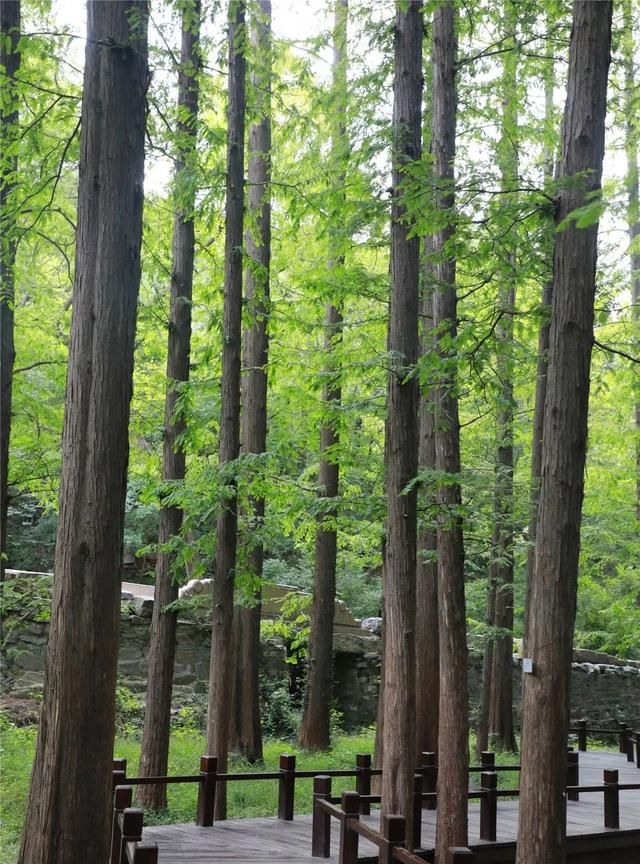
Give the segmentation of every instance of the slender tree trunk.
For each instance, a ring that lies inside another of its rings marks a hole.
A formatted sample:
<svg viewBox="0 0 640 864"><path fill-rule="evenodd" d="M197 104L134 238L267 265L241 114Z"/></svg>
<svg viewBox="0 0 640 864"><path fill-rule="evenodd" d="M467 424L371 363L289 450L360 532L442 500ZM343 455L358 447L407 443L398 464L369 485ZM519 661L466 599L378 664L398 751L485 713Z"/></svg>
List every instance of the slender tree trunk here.
<svg viewBox="0 0 640 864"><path fill-rule="evenodd" d="M550 323L550 310L553 293L553 281L550 277L543 285L541 300L543 318L539 331L532 440L531 480L530 488L526 585L523 633L523 656L526 656L530 589L533 582L535 565L535 543L541 473L543 421L548 367ZM553 125L555 79L553 61L549 60L544 77L545 107L545 128L548 135ZM544 162L544 175L545 185L549 186L554 176L554 148L552 144L547 144ZM549 237L550 258L551 260L555 237ZM553 57L553 47L549 41L547 53ZM551 30L551 19L548 15L547 26Z"/></svg>
<svg viewBox="0 0 640 864"><path fill-rule="evenodd" d="M413 220L404 199L404 170L420 158L423 24L421 1L408 4L398 4L396 13L393 121L391 251L391 292L388 343L390 370L387 389L388 411L385 448L388 513L388 533L383 577L385 644L384 667L382 813L403 815L407 820L407 835L411 837L415 760L415 664L416 490L404 491L417 474L418 448L418 387L414 372L418 350L419 243L418 236L410 236Z"/></svg>
<svg viewBox="0 0 640 864"><path fill-rule="evenodd" d="M442 347L443 343L455 346L457 326L456 259L448 246L455 235L454 196L454 169L457 102L455 74L456 40L454 3L444 2L434 12L432 31L433 49L432 146L434 183L436 187L436 206L447 222L434 237L434 253L436 257L436 287L434 309L442 367L436 391L436 468L450 479L437 490L438 520L438 580L440 652L439 760L436 859L443 863L448 847L467 845L468 735L468 695L466 625L464 583L464 553L461 514L461 493L459 481L460 455L458 404L456 389L456 349Z"/></svg>
<svg viewBox="0 0 640 864"><path fill-rule="evenodd" d="M476 754L479 759L482 752L488 749L489 737L489 714L491 695L491 687L493 660L494 642L492 635L495 617L496 588L493 580L494 574L490 567L489 584L487 589L486 616L485 620L487 633L483 651L483 658L479 714L476 732Z"/></svg>
<svg viewBox="0 0 640 864"><path fill-rule="evenodd" d="M419 527L417 541L416 604L416 745L418 753L425 751L438 752L439 682L439 636L437 562L437 531L433 518L435 500L430 483L421 496L425 512ZM418 461L420 469L435 469L435 438L434 389L430 383L421 392L419 418L419 450ZM434 350L433 293L433 267L430 238L426 238L424 267L425 275L421 305L422 337L422 352L428 353Z"/></svg>
<svg viewBox="0 0 640 864"><path fill-rule="evenodd" d="M4 84L3 110L0 115L0 364L0 581L4 580L5 558L7 550L7 522L9 498L8 489L8 470L12 401L12 383L15 354L14 337L14 305L15 293L14 270L16 250L15 210L11 198L16 185L18 163L17 152L14 147L18 134L18 101L17 86L14 78L20 69L20 54L18 48L20 33L21 9L20 0L4 0L0 5L0 65L5 73Z"/></svg>
<svg viewBox="0 0 640 864"><path fill-rule="evenodd" d="M267 440L267 382L270 254L271 240L271 106L270 99L271 77L271 0L260 0L258 16L252 21L251 34L252 45L258 56L258 66L252 77L254 95L260 114L260 120L250 126L248 140L248 201L250 229L245 232L246 253L251 263L245 270L245 293L249 319L243 334L243 354L244 376L242 380L241 449L243 453L265 453ZM257 539L249 542L246 565L251 581L255 586L253 606L236 606L234 644L238 647L232 737L233 745L251 762L262 761L263 754L260 718L259 683L261 588L263 561L263 544L259 533L264 521L265 500L260 497L252 499L252 523L258 531Z"/></svg>
<svg viewBox="0 0 640 864"><path fill-rule="evenodd" d="M600 186L604 148L607 80L611 35L612 2L574 2L563 138L557 220L565 227L557 233L554 257L554 285L548 375L543 434L542 477L536 541L535 574L530 594L528 652L533 661L533 673L523 676L523 730L517 864L564 864L566 851L565 794L570 675L576 599L581 515L586 449L590 362L592 348L598 223L580 229L566 216L589 201Z"/></svg>
<svg viewBox="0 0 640 864"><path fill-rule="evenodd" d="M513 657L513 542L514 404L513 385L514 369L513 314L515 309L517 260L516 255L517 231L514 225L513 234L516 240L511 242L499 294L499 313L501 317L496 327L497 354L496 363L499 390L497 420L494 502L494 533L492 547L491 582L495 587L493 623L495 627L493 642L488 724L490 747L515 752L516 746L513 725L512 661ZM509 49L502 56L502 134L497 153L501 174L501 187L506 194L502 201L505 208L512 204L514 195L509 191L518 185L518 118L516 101L518 56L516 47L517 11L511 0L506 0L504 7L505 37L504 47Z"/></svg>
<svg viewBox="0 0 640 864"><path fill-rule="evenodd" d="M197 136L200 0L189 0L182 7L182 39L178 88L178 156L175 163L176 181L176 213L173 232L173 266L171 279L163 453L163 481L169 486L184 479L186 463L185 454L178 441L185 430L185 421L176 411L180 383L188 382L191 332L191 309L195 237L193 211L195 200L195 184L192 177ZM176 640L177 613L164 608L178 599L178 585L173 566L175 556L162 548L181 531L183 513L180 507L161 505L159 525L159 551L156 566L156 583L148 662L147 698L139 770L141 776L167 775L173 677ZM150 785L138 787L137 798L141 806L158 811L167 807L166 786Z"/></svg>
<svg viewBox="0 0 640 864"><path fill-rule="evenodd" d="M625 81L626 154L627 158L627 190L628 198L627 213L629 236L631 247L630 256L632 299L633 342L636 356L640 351L640 208L638 158L638 117L634 63L636 58L631 0L623 0L623 28L622 32L624 59ZM636 438L636 517L640 522L640 375L634 378L634 391Z"/></svg>
<svg viewBox="0 0 640 864"><path fill-rule="evenodd" d="M231 653L237 534L237 496L234 464L239 454L242 291L242 266L244 162L245 90L246 61L243 47L245 12L245 0L229 0L229 76L227 122L227 196L226 205L223 338L219 458L221 481L227 489L217 523L216 573L214 581L212 635L207 735L208 753L217 756L219 771L225 771L228 763L233 667ZM221 819L226 817L226 786L221 784L216 797L216 818Z"/></svg>
<svg viewBox="0 0 640 864"><path fill-rule="evenodd" d="M307 750L328 750L330 743L330 712L332 700L333 636L336 587L337 533L336 525L339 488L339 466L337 455L339 440L338 420L341 400L340 363L337 353L342 336L342 306L331 302L327 308L325 326L325 380L322 393L324 415L320 431L319 495L323 505L318 515L316 537L313 600L305 706L300 733L300 745ZM340 200L333 218L334 223L330 233L333 251L341 246L338 225L344 200L345 164L348 147L346 136L347 36L348 0L337 0L335 8L333 76L332 162L336 167L336 188ZM329 268L336 273L344 266L344 255L340 254L330 262Z"/></svg>
<svg viewBox="0 0 640 864"><path fill-rule="evenodd" d="M89 2L88 12L79 179L76 268L62 453L62 470L53 595L43 703L34 768L19 860L23 864L81 864L106 860L108 850L124 509L128 455L128 425L132 380L135 325L139 284L143 193L145 94L147 83L146 2Z"/></svg>

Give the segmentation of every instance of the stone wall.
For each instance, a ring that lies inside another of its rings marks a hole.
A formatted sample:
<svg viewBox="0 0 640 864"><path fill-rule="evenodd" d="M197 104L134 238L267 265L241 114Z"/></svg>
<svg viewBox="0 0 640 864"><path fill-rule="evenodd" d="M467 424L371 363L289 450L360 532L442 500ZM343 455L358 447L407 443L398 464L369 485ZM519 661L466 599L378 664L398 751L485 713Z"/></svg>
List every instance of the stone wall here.
<svg viewBox="0 0 640 864"><path fill-rule="evenodd" d="M572 720L586 717L595 724L603 726L616 719L640 727L640 662L626 662L592 652L575 652L572 681ZM375 723L380 664L380 639L371 632L344 625L334 637L336 702L347 729ZM2 679L3 691L22 698L41 693L48 623L28 620L14 629L6 626L3 640ZM133 604L128 597L121 616L119 663L120 680L132 690L142 693L146 690L147 659L153 601L147 598ZM177 629L177 648L174 679L174 702L178 704L192 694L206 692L209 672L210 626L193 620L180 620ZM291 667L286 664L284 646L273 639L262 643L262 670L269 677L286 680ZM481 658L470 656L469 675L472 715L476 712L479 699L481 671ZM515 712L519 716L521 680L520 660L514 657L513 679Z"/></svg>

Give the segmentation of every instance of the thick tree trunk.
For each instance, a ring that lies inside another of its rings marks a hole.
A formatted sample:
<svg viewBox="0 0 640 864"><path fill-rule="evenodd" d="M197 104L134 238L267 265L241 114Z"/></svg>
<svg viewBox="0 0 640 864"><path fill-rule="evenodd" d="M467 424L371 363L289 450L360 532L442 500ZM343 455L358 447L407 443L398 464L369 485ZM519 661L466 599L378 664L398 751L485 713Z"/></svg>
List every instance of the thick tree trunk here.
<svg viewBox="0 0 640 864"><path fill-rule="evenodd" d="M418 386L414 372L418 350L419 243L418 236L410 237L413 221L403 197L404 169L420 158L422 72L422 2L398 5L396 13L393 121L393 155L391 242L391 290L388 346L390 369L387 392L388 408L385 451L388 512L388 532L383 576L385 643L384 667L382 813L403 815L407 819L408 833L411 837L415 759L415 599L416 569L416 490L405 491L406 486L416 477L418 456Z"/></svg>
<svg viewBox="0 0 640 864"><path fill-rule="evenodd" d="M82 114L76 265L62 456L62 472L52 608L43 703L34 769L19 861L23 864L78 864L105 861L108 851L124 510L128 455L128 426L132 379L134 339L139 280L143 193L145 98L148 77L146 32L147 3L129 2L89 2Z"/></svg>
<svg viewBox="0 0 640 864"><path fill-rule="evenodd" d="M336 452L339 444L338 420L341 400L340 365L336 352L342 337L342 306L329 303L325 323L325 381L322 392L324 415L320 431L319 495L323 505L318 515L316 536L313 599L307 680L304 711L300 733L300 745L307 750L328 750L330 743L330 712L332 700L333 638L336 585L337 535L336 523L339 488L339 465ZM336 188L340 201L334 216L334 224L341 218L341 205L344 201L345 161L348 148L346 136L347 36L348 0L337 0L335 8L333 78L333 121L331 158L336 170ZM333 249L341 247L338 226L333 224L331 231ZM328 265L334 271L344 266L344 255L340 254Z"/></svg>
<svg viewBox="0 0 640 864"><path fill-rule="evenodd" d="M636 96L634 34L631 0L623 0L623 42L625 81L626 152L627 160L627 193L628 197L627 212L629 238L631 246L630 257L632 300L633 341L636 357L640 351L640 211L638 153L638 128ZM634 391L636 438L636 517L640 522L640 374L634 378Z"/></svg>
<svg viewBox="0 0 640 864"><path fill-rule="evenodd" d="M523 651L526 656L527 642L529 601L530 587L533 581L535 562L535 545L542 458L542 445L543 423L549 352L550 310L553 293L553 281L549 278L543 285L541 300L543 319L539 330L532 439L531 478L529 504L527 567L523 632ZM544 79L545 105L545 126L548 132L552 126L554 110L554 89L555 81L553 61L549 60ZM544 175L545 185L549 186L554 176L554 145L547 145L544 162ZM550 261L555 237L549 237ZM553 47L549 41L547 54L553 57ZM552 22L548 15L547 26L550 31Z"/></svg>
<svg viewBox="0 0 640 864"><path fill-rule="evenodd" d="M243 355L244 375L242 382L241 449L243 453L265 453L267 440L267 384L270 250L271 244L271 106L270 99L271 77L271 0L260 0L258 14L251 26L251 40L259 59L259 66L252 76L254 94L261 117L259 121L250 126L248 138L248 201L250 229L245 233L246 253L251 263L245 270L245 293L249 319L243 334ZM256 585L253 605L236 607L234 644L238 647L231 738L233 745L251 762L263 761L262 740L260 719L259 680L261 598L260 586L263 564L263 547L260 531L264 520L265 502L263 498L253 498L251 519L258 531L257 538L249 541L246 565L252 584Z"/></svg>
<svg viewBox="0 0 640 864"><path fill-rule="evenodd" d="M437 563L437 531L433 518L435 500L430 483L420 498L425 511L418 532L417 547L416 598L416 745L418 753L425 751L438 752L439 682L439 637ZM424 389L420 398L419 425L419 450L418 461L420 470L435 469L435 435L434 390L430 383ZM425 241L425 281L421 306L422 338L422 349L425 354L434 350L433 323L433 278L430 243Z"/></svg>
<svg viewBox="0 0 640 864"><path fill-rule="evenodd" d="M460 471L460 450L455 348L442 349L442 342L455 346L457 328L456 260L446 246L454 236L454 167L457 100L455 76L456 41L454 4L446 1L435 10L432 29L433 51L433 90L431 147L434 161L433 173L436 190L436 206L447 222L434 237L434 253L436 257L436 287L434 309L442 367L436 391L436 468L451 479L437 489L438 521L438 579L440 654L439 759L436 859L443 863L448 847L467 845L468 735L468 698L463 536L460 510L462 493L457 478Z"/></svg>
<svg viewBox="0 0 640 864"><path fill-rule="evenodd" d="M495 585L494 626L488 723L490 748L516 752L513 724L512 662L513 658L513 526L514 494L513 485L514 463L514 400L513 389L514 367L513 317L516 299L516 254L517 230L514 226L504 272L500 275L499 312L501 317L496 327L496 366L499 390L497 418L494 499L494 530L492 546L491 583ZM509 49L502 56L502 132L497 155L500 168L503 206L510 207L513 197L512 189L518 186L518 117L516 100L518 56L516 47L517 11L511 0L506 0L504 8L505 38L504 47Z"/></svg>
<svg viewBox="0 0 640 864"><path fill-rule="evenodd" d="M558 221L565 224L556 236L554 259L554 283L547 390L544 416L542 474L535 554L535 574L530 593L528 652L533 661L533 673L523 676L523 730L517 863L522 864L562 864L565 860L565 770L569 707L569 693L586 448L590 361L592 347L598 224L579 229L567 216L590 200L600 187L604 146L607 80L611 34L612 2L574 2L560 172L561 188L558 199Z"/></svg>
<svg viewBox="0 0 640 864"><path fill-rule="evenodd" d="M195 201L195 185L191 180L197 137L200 0L188 0L182 8L182 40L178 86L178 114L179 154L176 160L176 213L173 232L173 265L171 281L163 453L163 481L169 486L184 479L186 462L179 440L185 429L184 419L176 413L179 383L188 382L191 332L191 308L195 238L193 212ZM162 548L181 531L183 512L178 506L161 506L159 526L159 550L156 567L155 593L148 662L147 698L139 770L141 776L167 775L172 691L176 638L177 613L164 608L178 599L177 575L173 569L174 556ZM159 811L167 806L166 786L149 785L137 788L137 799L141 806Z"/></svg>
<svg viewBox="0 0 640 864"><path fill-rule="evenodd" d="M219 771L227 771L233 679L233 666L231 654L234 588L237 535L237 496L234 464L239 454L242 291L242 267L244 164L245 88L246 61L243 47L245 12L245 0L229 0L229 73L227 123L227 194L226 205L223 336L219 451L220 479L225 488L224 500L217 522L216 571L214 580L212 634L207 733L208 754L217 756ZM220 784L216 798L216 819L226 817L226 785Z"/></svg>
<svg viewBox="0 0 640 864"><path fill-rule="evenodd" d="M0 581L4 580L5 558L7 549L8 483L9 444L11 431L12 383L15 354L14 337L14 301L15 295L14 268L16 253L15 211L11 197L15 187L18 164L17 152L13 147L18 135L18 99L14 77L18 73L21 59L18 47L20 32L21 11L20 0L6 0L0 4L0 64L6 77L3 84L3 109L0 115L0 335Z"/></svg>

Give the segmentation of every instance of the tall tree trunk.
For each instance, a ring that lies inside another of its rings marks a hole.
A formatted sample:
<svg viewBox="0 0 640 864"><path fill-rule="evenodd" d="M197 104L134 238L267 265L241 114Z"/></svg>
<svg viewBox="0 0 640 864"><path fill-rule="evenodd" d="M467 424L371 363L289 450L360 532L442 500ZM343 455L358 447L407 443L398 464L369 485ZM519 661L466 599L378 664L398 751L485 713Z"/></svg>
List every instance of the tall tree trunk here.
<svg viewBox="0 0 640 864"><path fill-rule="evenodd" d="M543 319L540 326L538 343L532 443L531 475L529 507L527 565L523 635L523 656L526 656L527 642L530 587L533 583L535 564L535 543L541 473L543 421L546 390L549 352L550 310L553 293L553 281L550 277L543 285L541 300ZM548 60L544 76L545 110L545 130L548 136L553 125L554 105L554 89L555 81L553 60ZM554 174L554 144L546 144L544 158L544 180L547 187L551 184ZM549 240L550 260L553 258L552 253L555 237L551 236ZM553 58L553 48L550 39L547 46L547 54ZM551 16L547 16L547 29L551 30Z"/></svg>
<svg viewBox="0 0 640 864"><path fill-rule="evenodd" d="M217 523L216 570L213 594L213 612L207 735L207 752L218 757L219 771L227 771L233 673L231 650L237 535L237 500L235 464L239 454L241 331L242 308L242 264L244 168L245 86L246 62L243 45L244 38L245 0L229 0L229 73L227 123L227 188L225 230L224 304L219 456L220 480L225 488L224 499ZM226 786L222 783L216 797L216 818L221 819L226 817Z"/></svg>
<svg viewBox="0 0 640 864"><path fill-rule="evenodd" d="M489 716L491 696L491 688L493 661L494 641L492 637L495 617L496 588L493 580L494 576L492 568L490 568L487 592L485 625L487 634L483 650L483 659L479 713L476 731L476 738L475 745L477 758L480 758L482 752L488 749L489 737Z"/></svg>
<svg viewBox="0 0 640 864"><path fill-rule="evenodd" d="M79 178L76 268L62 453L62 472L55 561L55 573L43 703L35 762L19 860L23 864L76 864L106 860L108 848L115 705L124 510L128 455L128 427L137 300L139 287L143 191L145 96L148 76L146 31L147 3L139 0L123 2L89 2L88 11Z"/></svg>
<svg viewBox="0 0 640 864"><path fill-rule="evenodd" d="M16 184L18 161L15 146L18 135L18 100L17 87L14 77L18 73L21 59L18 47L20 32L21 11L20 0L6 0L0 4L0 63L5 75L3 86L5 92L0 120L0 360L0 581L4 580L5 556L7 551L8 477L9 445L11 428L12 382L15 355L14 336L14 303L15 295L14 268L16 253L15 209L11 200Z"/></svg>
<svg viewBox="0 0 640 864"><path fill-rule="evenodd" d="M332 699L333 637L336 585L337 535L336 525L339 487L339 465L336 452L339 444L338 422L341 399L340 362L336 355L342 336L342 304L330 302L327 308L325 324L325 366L322 399L324 414L320 431L319 495L323 505L318 515L316 536L313 599L307 680L304 711L300 733L300 745L307 750L328 750L330 743L330 712ZM341 248L339 225L344 198L345 164L348 148L346 132L347 42L348 0L337 0L335 10L333 74L332 137L332 162L336 170L336 189L339 199L330 232L332 249ZM329 269L336 273L344 266L344 255L340 254L329 263Z"/></svg>
<svg viewBox="0 0 640 864"><path fill-rule="evenodd" d="M388 513L388 531L383 579L385 642L384 667L382 813L403 815L407 820L409 837L411 833L415 753L415 599L416 569L416 490L404 491L417 474L418 440L418 389L415 371L418 349L419 243L418 236L411 236L413 219L404 196L404 171L420 158L423 24L421 2L397 5L394 47L395 57L393 119L391 246L391 289L388 346L390 369L387 390L388 413L385 448Z"/></svg>
<svg viewBox="0 0 640 864"><path fill-rule="evenodd" d="M434 161L433 170L437 207L446 223L434 236L434 254L436 258L436 287L434 309L442 367L437 386L436 401L438 412L436 419L436 468L450 479L437 490L438 520L438 580L440 652L439 758L436 859L444 862L447 847L467 845L468 731L468 697L463 535L461 516L461 492L458 478L460 470L460 448L455 347L443 348L443 344L455 346L457 324L456 260L449 246L455 234L454 198L454 166L457 102L455 68L457 46L454 3L444 2L435 9L432 28L433 50L433 94L431 147Z"/></svg>
<svg viewBox="0 0 640 864"><path fill-rule="evenodd" d="M625 81L626 154L627 158L627 190L628 198L627 213L629 236L631 247L630 255L632 300L633 341L637 355L640 350L640 212L638 154L638 130L635 71L634 66L635 53L634 34L631 0L623 0L623 28L622 32L624 59ZM634 380L635 421L636 431L636 517L640 522L640 376L636 376Z"/></svg>
<svg viewBox="0 0 640 864"><path fill-rule="evenodd" d="M243 336L243 354L244 376L242 381L241 449L245 453L265 453L267 438L267 384L270 252L271 242L271 104L270 99L271 77L271 0L260 0L258 16L252 21L251 40L258 57L258 66L252 77L253 90L260 119L250 126L248 140L248 201L250 229L245 232L246 253L251 263L245 270L245 294L249 317ZM262 740L260 719L259 682L261 591L263 560L263 546L260 531L264 520L265 506L264 497L253 498L251 520L258 530L258 539L249 542L246 565L254 590L253 605L236 607L234 643L237 647L236 673L231 737L234 746L251 762L262 761Z"/></svg>
<svg viewBox="0 0 640 864"><path fill-rule="evenodd" d="M523 676L523 731L517 863L523 864L560 864L565 861L565 766L569 711L569 694L586 449L590 362L592 346L598 223L580 229L567 216L587 203L600 188L604 145L607 80L611 34L612 3L575 0L570 48L557 219L564 228L557 233L554 257L554 283L547 390L544 415L542 473L535 553L535 574L530 593L528 652L533 661L533 673Z"/></svg>
<svg viewBox="0 0 640 864"><path fill-rule="evenodd" d="M200 9L200 0L187 0L182 9L182 38L178 88L178 155L175 162L176 206L173 233L173 266L171 279L163 453L163 481L169 486L185 479L186 455L178 441L185 430L184 418L175 412L180 384L189 381L192 291L195 237L193 212L196 188L193 176L197 134ZM177 613L164 608L178 599L177 574L173 570L175 556L162 548L180 532L183 515L181 507L161 504L159 524L159 551L156 566L155 593L148 662L147 698L139 770L141 776L167 775L173 676L176 641ZM159 811L167 806L166 785L147 785L138 788L137 798L141 805Z"/></svg>
<svg viewBox="0 0 640 864"><path fill-rule="evenodd" d="M513 537L514 407L513 384L514 370L513 315L515 307L517 262L516 257L517 230L514 225L513 234L516 239L507 251L506 267L501 276L498 313L501 317L496 327L497 354L496 363L499 390L497 420L494 502L494 532L492 545L491 582L495 587L494 625L488 724L490 747L515 752L516 746L513 725L512 661L513 657ZM503 47L511 49L502 54L502 132L497 155L501 174L501 188L506 194L501 201L506 208L513 204L512 189L518 186L518 119L516 98L518 57L516 45L517 13L513 0L505 0L504 8L505 36Z"/></svg>
<svg viewBox="0 0 640 864"><path fill-rule="evenodd" d="M439 684L439 632L437 566L437 531L433 518L435 500L430 482L421 496L424 513L419 526L417 540L416 606L416 745L418 753L425 751L438 752ZM435 439L434 388L430 382L424 387L420 397L419 422L419 448L418 463L420 469L435 470ZM430 238L425 238L423 297L421 302L422 350L425 354L435 350L433 311L433 264Z"/></svg>

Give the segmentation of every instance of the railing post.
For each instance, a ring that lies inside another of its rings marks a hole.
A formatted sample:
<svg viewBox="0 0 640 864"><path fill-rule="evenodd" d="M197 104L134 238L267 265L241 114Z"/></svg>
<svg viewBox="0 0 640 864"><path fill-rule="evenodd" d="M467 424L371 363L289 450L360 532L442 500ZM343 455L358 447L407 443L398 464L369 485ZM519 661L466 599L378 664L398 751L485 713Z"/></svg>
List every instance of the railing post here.
<svg viewBox="0 0 640 864"><path fill-rule="evenodd" d="M495 842L497 833L497 775L494 771L481 772L481 788L484 793L480 800L480 840Z"/></svg>
<svg viewBox="0 0 640 864"><path fill-rule="evenodd" d="M411 846L413 850L421 848L422 810L422 798L423 778L421 773L414 774L414 796L413 819Z"/></svg>
<svg viewBox="0 0 640 864"><path fill-rule="evenodd" d="M113 759L112 768L112 789L115 790L116 786L122 785L126 785L126 776L127 760L119 758L117 759Z"/></svg>
<svg viewBox="0 0 640 864"><path fill-rule="evenodd" d="M314 778L313 789L312 843L312 857L326 858L330 857L330 822L331 818L329 814L322 810L317 804L317 800L328 800L331 796L331 776L319 775Z"/></svg>
<svg viewBox="0 0 640 864"><path fill-rule="evenodd" d="M197 807L196 824L201 827L211 827L214 823L214 817L217 777L218 758L213 756L202 756L200 760L200 779L198 792Z"/></svg>
<svg viewBox="0 0 640 864"><path fill-rule="evenodd" d="M446 854L445 864L470 864L473 862L474 856L473 852L467 847L449 847Z"/></svg>
<svg viewBox="0 0 640 864"><path fill-rule="evenodd" d="M117 786L114 791L113 800L112 823L109 864L120 864L121 835L119 817L125 809L131 807L133 794L132 787L126 786Z"/></svg>
<svg viewBox="0 0 640 864"><path fill-rule="evenodd" d="M626 753L627 724L623 722L619 722L619 753Z"/></svg>
<svg viewBox="0 0 640 864"><path fill-rule="evenodd" d="M133 858L129 860L129 864L157 864L158 860L158 850L157 843L153 842L141 842L135 844Z"/></svg>
<svg viewBox="0 0 640 864"><path fill-rule="evenodd" d="M636 765L640 770L640 730L636 730L635 735L636 759Z"/></svg>
<svg viewBox="0 0 640 864"><path fill-rule="evenodd" d="M495 753L491 751L481 751L481 765L484 771L495 771Z"/></svg>
<svg viewBox="0 0 640 864"><path fill-rule="evenodd" d="M634 763L634 747L633 734L631 730L627 728L625 741L626 747L627 762Z"/></svg>
<svg viewBox="0 0 640 864"><path fill-rule="evenodd" d="M120 853L119 860L120 864L127 864L127 856L126 851L127 843L142 841L143 819L143 811L138 808L126 808L120 816L121 835L120 842Z"/></svg>
<svg viewBox="0 0 640 864"><path fill-rule="evenodd" d="M566 785L569 787L575 787L579 786L579 753L572 749L568 749L567 756L567 764ZM577 789L567 791L567 798L571 801L579 801L579 793Z"/></svg>
<svg viewBox="0 0 640 864"><path fill-rule="evenodd" d="M371 794L371 771L372 759L371 754L356 754L356 768L357 772L356 779L356 791L362 796L367 796ZM360 814L365 815L370 815L370 802L361 800L360 807Z"/></svg>
<svg viewBox="0 0 640 864"><path fill-rule="evenodd" d="M406 836L406 821L404 817L397 815L382 815L381 826L382 840L379 849L379 855L378 860L379 864L392 864L393 858L393 849L396 847L404 847Z"/></svg>
<svg viewBox="0 0 640 864"><path fill-rule="evenodd" d="M587 752L587 721L583 719L578 721L578 748L580 752Z"/></svg>
<svg viewBox="0 0 640 864"><path fill-rule="evenodd" d="M618 770L604 770L604 783L605 787L604 796L604 828L611 829L619 830L619 790L618 786L619 778Z"/></svg>
<svg viewBox="0 0 640 864"><path fill-rule="evenodd" d="M339 864L357 864L358 856L358 844L359 836L357 832L350 830L350 822L359 820L360 802L360 797L358 792L350 791L344 791L341 797L341 806L343 811L343 815L340 821L340 829Z"/></svg>
<svg viewBox="0 0 640 864"><path fill-rule="evenodd" d="M278 819L285 821L292 821L294 814L295 772L296 759L295 755L287 754L281 754L279 764L280 774L279 785L278 808Z"/></svg>
<svg viewBox="0 0 640 864"><path fill-rule="evenodd" d="M436 753L424 751L421 755L421 770L423 778L423 792L428 793L435 793L437 789L437 776ZM437 798L430 798L425 800L423 804L425 810L434 810L437 808Z"/></svg>

